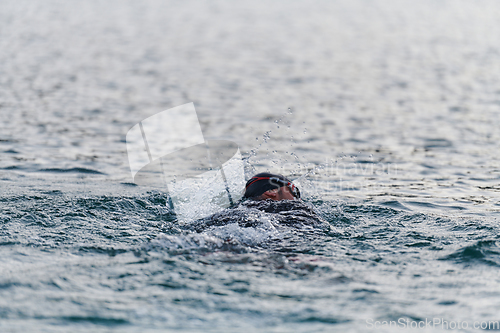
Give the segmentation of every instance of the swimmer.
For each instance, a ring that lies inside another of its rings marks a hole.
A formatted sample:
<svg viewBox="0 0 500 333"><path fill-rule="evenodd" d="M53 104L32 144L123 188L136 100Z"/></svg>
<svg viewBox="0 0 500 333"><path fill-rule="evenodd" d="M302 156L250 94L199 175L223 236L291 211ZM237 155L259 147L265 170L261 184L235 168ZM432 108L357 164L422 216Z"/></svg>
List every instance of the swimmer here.
<svg viewBox="0 0 500 333"><path fill-rule="evenodd" d="M269 199L277 201L284 200L296 200L300 199L300 191L290 180L283 176L269 173L259 173L252 177L246 184L244 196L246 198L257 201Z"/></svg>
<svg viewBox="0 0 500 333"><path fill-rule="evenodd" d="M258 227L271 221L277 225L284 225L296 228L306 227L318 230L330 230L330 224L317 214L313 206L309 203L300 200L300 191L290 180L283 176L269 173L259 173L247 181L243 200L233 207L223 210L205 218L193 222L186 225L189 230L200 232L212 227L223 226L236 223L241 227Z"/></svg>

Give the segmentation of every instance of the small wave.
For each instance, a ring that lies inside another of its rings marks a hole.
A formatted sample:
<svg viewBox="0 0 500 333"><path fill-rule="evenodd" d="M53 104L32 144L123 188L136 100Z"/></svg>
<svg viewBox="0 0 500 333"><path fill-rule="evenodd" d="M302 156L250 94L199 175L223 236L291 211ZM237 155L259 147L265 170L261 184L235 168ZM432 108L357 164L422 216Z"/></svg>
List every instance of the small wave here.
<svg viewBox="0 0 500 333"><path fill-rule="evenodd" d="M122 185L135 187L139 186L137 184L128 182L121 182L123 183L119 183Z"/></svg>
<svg viewBox="0 0 500 333"><path fill-rule="evenodd" d="M13 166L8 166L1 169L5 170L23 170L24 168L20 166L16 165L11 165Z"/></svg>
<svg viewBox="0 0 500 333"><path fill-rule="evenodd" d="M433 139L425 139L425 143L426 142L423 147L424 149L441 148L448 148L453 146L453 143L449 140L442 138L437 138Z"/></svg>
<svg viewBox="0 0 500 333"><path fill-rule="evenodd" d="M434 204L426 202L411 201L407 201L406 204L413 205L419 207L437 209L446 209L463 210L467 210L467 208L459 206L451 206Z"/></svg>
<svg viewBox="0 0 500 333"><path fill-rule="evenodd" d="M64 193L60 190L55 189L57 190L42 191L40 192L41 194L50 195L61 195Z"/></svg>
<svg viewBox="0 0 500 333"><path fill-rule="evenodd" d="M407 210L411 211L411 209L405 206L398 201L394 200L392 201L381 202L380 205L381 205L392 208L398 209Z"/></svg>
<svg viewBox="0 0 500 333"><path fill-rule="evenodd" d="M92 174L96 174L105 175L105 173L96 170L85 168L80 167L77 167L73 168L66 169L58 168L47 168L37 170L40 172L63 173L75 173Z"/></svg>
<svg viewBox="0 0 500 333"><path fill-rule="evenodd" d="M63 319L70 322L86 322L91 323L97 325L111 326L128 324L129 322L128 320L119 318L110 318L91 316L86 317L80 316L69 316L67 317L62 317L62 320Z"/></svg>
<svg viewBox="0 0 500 333"><path fill-rule="evenodd" d="M405 244L405 246L410 247L415 247L419 248L431 246L433 244L429 242L415 242L417 243Z"/></svg>
<svg viewBox="0 0 500 333"><path fill-rule="evenodd" d="M112 257L116 256L117 254L121 254L126 252L128 251L127 249L110 247L90 246L81 246L79 249L80 252L87 253L93 253L106 254Z"/></svg>
<svg viewBox="0 0 500 333"><path fill-rule="evenodd" d="M480 241L473 245L465 247L441 259L444 260L450 260L459 263L471 264L475 262L489 265L494 266L500 266L500 249L496 241L492 240L488 240L484 241Z"/></svg>

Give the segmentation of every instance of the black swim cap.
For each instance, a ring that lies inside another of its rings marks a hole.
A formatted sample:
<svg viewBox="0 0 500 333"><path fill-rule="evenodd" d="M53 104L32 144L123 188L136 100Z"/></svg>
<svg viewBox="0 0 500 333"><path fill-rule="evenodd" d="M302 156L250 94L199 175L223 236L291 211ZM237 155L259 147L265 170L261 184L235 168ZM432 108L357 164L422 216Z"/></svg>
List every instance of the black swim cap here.
<svg viewBox="0 0 500 333"><path fill-rule="evenodd" d="M282 175L277 175L269 173L259 173L252 177L246 184L246 189L244 195L245 198L250 198L257 197L261 195L268 190L275 189L279 188L283 186L287 183L291 183L291 181ZM280 184L281 182L274 181L270 178L276 178L282 181L285 184Z"/></svg>

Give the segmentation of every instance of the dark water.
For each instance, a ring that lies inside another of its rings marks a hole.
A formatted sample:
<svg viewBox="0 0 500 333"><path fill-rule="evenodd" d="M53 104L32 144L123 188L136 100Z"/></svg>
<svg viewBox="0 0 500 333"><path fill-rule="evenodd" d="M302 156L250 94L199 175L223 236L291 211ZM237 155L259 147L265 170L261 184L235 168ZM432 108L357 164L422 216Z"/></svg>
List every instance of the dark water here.
<svg viewBox="0 0 500 333"><path fill-rule="evenodd" d="M494 1L320 1L228 2L164 1L49 1L6 1L0 7L0 332L157 332L161 331L266 332L331 332L400 331L426 320L434 324L418 331L460 330L466 332L495 327L500 318L500 242L498 238L500 203L500 84L499 75L500 5ZM268 170L287 174L300 185L306 207L285 207L276 214L253 207L241 207L207 220L179 223L167 204L169 195L163 190L136 186L132 183L125 145L125 133L138 122L159 111L194 101L206 140L229 140L239 144L248 173ZM397 322L399 326L381 327L383 321Z"/></svg>

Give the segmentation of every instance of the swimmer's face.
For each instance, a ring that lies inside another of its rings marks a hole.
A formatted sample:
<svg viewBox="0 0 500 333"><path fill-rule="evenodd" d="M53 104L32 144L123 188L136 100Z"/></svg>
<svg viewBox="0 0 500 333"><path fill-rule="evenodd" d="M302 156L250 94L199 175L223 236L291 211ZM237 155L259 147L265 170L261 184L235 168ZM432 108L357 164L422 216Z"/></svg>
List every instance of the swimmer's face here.
<svg viewBox="0 0 500 333"><path fill-rule="evenodd" d="M261 197L263 198L261 199L269 199L278 201L281 200L296 200L291 191L287 186L283 186L278 189L269 190L264 193Z"/></svg>

